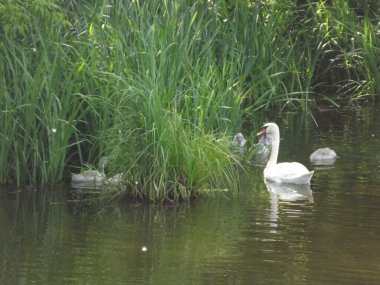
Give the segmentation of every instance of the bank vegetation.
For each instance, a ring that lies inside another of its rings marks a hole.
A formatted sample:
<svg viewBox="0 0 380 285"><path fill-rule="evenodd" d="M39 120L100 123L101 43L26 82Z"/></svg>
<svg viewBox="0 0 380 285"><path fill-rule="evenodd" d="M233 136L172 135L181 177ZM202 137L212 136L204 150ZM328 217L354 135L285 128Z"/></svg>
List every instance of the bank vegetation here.
<svg viewBox="0 0 380 285"><path fill-rule="evenodd" d="M231 137L247 122L256 125L255 119L260 113L294 110L311 114L317 105L357 104L373 101L380 92L380 3L374 0L351 1L345 0L317 1L266 0L258 1L240 0L236 1L156 0L149 1L19 0L4 0L0 4L0 184L35 185L69 181L71 172L78 172L87 164L95 165L102 155L107 155L110 160L108 174L124 173L127 185L120 193L124 195L157 201L188 199L216 189L237 189L240 164L230 145Z"/></svg>

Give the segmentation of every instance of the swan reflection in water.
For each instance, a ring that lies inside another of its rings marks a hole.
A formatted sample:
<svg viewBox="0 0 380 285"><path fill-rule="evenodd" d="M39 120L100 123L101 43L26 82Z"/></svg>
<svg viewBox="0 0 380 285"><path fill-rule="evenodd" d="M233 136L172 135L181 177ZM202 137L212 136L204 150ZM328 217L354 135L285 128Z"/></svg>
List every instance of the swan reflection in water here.
<svg viewBox="0 0 380 285"><path fill-rule="evenodd" d="M268 189L269 194L272 201L299 201L301 200L306 201L313 202L313 197L311 188L309 184L298 184L278 183L266 180L265 179L265 183Z"/></svg>
<svg viewBox="0 0 380 285"><path fill-rule="evenodd" d="M271 232L276 232L275 228L276 228L278 224L279 212L279 202L288 203L294 202L296 201L312 203L314 202L313 196L310 184L298 184L278 183L266 180L264 180L267 187L269 193L271 206L270 209L270 222Z"/></svg>

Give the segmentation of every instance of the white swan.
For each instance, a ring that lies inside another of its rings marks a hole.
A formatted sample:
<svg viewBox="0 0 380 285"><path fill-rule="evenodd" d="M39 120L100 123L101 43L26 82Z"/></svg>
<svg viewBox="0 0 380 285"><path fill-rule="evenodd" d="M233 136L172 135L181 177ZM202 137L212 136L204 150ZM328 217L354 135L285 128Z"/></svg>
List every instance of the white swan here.
<svg viewBox="0 0 380 285"><path fill-rule="evenodd" d="M315 162L317 163L326 161L329 165L330 163L330 161L335 161L335 160L337 157L337 155L335 151L327 147L323 148L320 148L313 152L310 156L310 160L311 162Z"/></svg>
<svg viewBox="0 0 380 285"><path fill-rule="evenodd" d="M295 162L287 163L289 162L281 163L277 163L278 153L279 153L280 135L279 129L276 123L266 123L260 130L256 135L261 135L265 134L270 137L272 143L270 156L267 164L264 170L264 178L269 181L280 183L303 184L310 184L310 181L313 175L314 171L310 171L303 165L299 163Z"/></svg>

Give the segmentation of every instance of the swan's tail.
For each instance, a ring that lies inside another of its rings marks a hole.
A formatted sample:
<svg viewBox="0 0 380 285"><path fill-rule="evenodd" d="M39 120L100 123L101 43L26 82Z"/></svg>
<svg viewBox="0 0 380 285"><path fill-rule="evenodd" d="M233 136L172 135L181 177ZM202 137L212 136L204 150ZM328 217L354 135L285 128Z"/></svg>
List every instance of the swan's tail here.
<svg viewBox="0 0 380 285"><path fill-rule="evenodd" d="M310 184L311 179L314 173L314 170L302 175L297 178L296 184Z"/></svg>

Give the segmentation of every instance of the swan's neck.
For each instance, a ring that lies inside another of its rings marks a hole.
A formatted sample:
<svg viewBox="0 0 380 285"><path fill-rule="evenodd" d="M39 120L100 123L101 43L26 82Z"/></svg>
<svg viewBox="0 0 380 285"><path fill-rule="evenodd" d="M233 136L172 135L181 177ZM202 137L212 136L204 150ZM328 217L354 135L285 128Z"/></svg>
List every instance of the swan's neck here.
<svg viewBox="0 0 380 285"><path fill-rule="evenodd" d="M269 159L267 163L266 168L268 168L272 166L277 164L277 160L279 151L280 140L279 136L279 132L274 134L273 134L271 147L271 151Z"/></svg>

